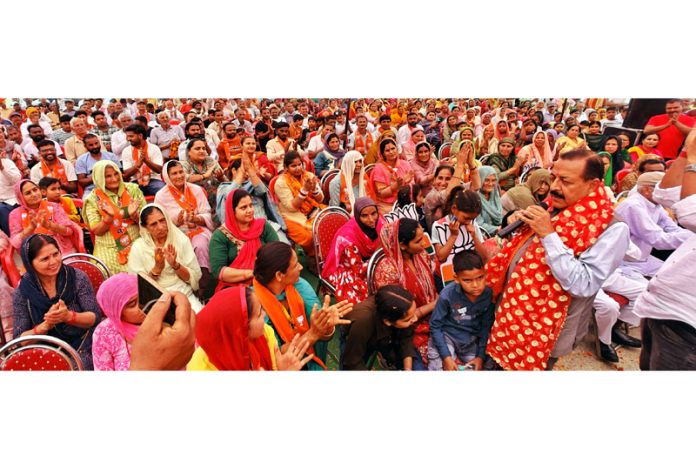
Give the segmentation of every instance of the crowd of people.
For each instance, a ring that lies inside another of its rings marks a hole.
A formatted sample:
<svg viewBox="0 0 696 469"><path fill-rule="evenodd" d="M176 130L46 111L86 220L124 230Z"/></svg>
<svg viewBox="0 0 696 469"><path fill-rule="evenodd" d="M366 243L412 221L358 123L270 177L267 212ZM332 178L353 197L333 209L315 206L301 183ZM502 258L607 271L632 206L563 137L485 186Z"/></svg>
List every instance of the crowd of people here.
<svg viewBox="0 0 696 469"><path fill-rule="evenodd" d="M696 294L688 287L696 236L696 101L667 99L664 113L650 117L643 129L624 128L628 103L602 99L83 99L0 99L0 251L15 250L21 279L15 290L0 273L0 305L5 339L46 334L71 344L88 370L171 369L184 370L327 370L330 341L337 343L339 370L368 370L378 360L383 368L403 370L551 370L559 358L571 353L595 323L597 360L619 363L616 345L641 348L640 369L696 369ZM317 263L313 228L318 214L328 206L344 209L348 221L334 234L326 258ZM63 262L64 256L81 251L92 253L111 273L96 292L85 272ZM146 316L139 300L137 274L145 274L167 292ZM316 275L332 288L323 298L308 280ZM176 321L163 322L170 302L176 303ZM383 260L373 273L367 268L380 252Z"/></svg>

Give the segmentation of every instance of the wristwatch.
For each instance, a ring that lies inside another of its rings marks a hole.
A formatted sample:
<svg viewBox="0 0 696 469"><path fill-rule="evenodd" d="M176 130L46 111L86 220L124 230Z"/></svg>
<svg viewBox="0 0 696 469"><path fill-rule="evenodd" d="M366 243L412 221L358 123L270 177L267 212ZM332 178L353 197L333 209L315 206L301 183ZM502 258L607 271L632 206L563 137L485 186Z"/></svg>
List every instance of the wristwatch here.
<svg viewBox="0 0 696 469"><path fill-rule="evenodd" d="M684 171L687 172L696 172L696 164L689 164L684 167Z"/></svg>

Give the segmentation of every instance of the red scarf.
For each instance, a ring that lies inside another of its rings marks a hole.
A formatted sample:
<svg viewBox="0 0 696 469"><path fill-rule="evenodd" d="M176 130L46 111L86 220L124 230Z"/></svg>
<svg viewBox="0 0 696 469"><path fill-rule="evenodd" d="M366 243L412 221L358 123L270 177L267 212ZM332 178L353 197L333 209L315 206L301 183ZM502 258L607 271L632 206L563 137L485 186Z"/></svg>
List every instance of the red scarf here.
<svg viewBox="0 0 696 469"><path fill-rule="evenodd" d="M571 298L554 277L546 262L545 250L539 237L535 236L532 230L528 229L507 243L499 253L487 263L488 281L496 297L505 289L496 314L496 320L490 333L486 352L506 370L544 370L551 352L557 340L566 318ZM613 215L613 207L601 185L597 190L552 218L555 230L564 244L578 256L593 245L607 227ZM534 235L533 240L528 246L511 274L510 281L506 283L507 273L515 253Z"/></svg>
<svg viewBox="0 0 696 469"><path fill-rule="evenodd" d="M248 306L246 302L246 286L236 286L214 295L196 317L196 340L206 353L209 360L219 371L273 370L271 355L265 336L251 340L248 335Z"/></svg>

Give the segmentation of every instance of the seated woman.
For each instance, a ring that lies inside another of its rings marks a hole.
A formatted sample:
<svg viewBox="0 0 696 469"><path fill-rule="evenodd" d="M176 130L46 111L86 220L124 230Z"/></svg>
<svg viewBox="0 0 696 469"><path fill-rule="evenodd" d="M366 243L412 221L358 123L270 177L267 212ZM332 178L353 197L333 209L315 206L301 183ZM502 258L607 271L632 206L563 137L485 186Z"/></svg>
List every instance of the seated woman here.
<svg viewBox="0 0 696 469"><path fill-rule="evenodd" d="M216 291L239 283L250 284L253 277L253 270L257 252L262 245L279 240L277 233L268 220L255 217L254 209L251 195L242 189L236 189L226 197L227 213L225 223L213 233L209 247L212 279L217 279Z"/></svg>
<svg viewBox="0 0 696 469"><path fill-rule="evenodd" d="M424 131L418 128L412 131L410 139L402 146L402 158L409 162L416 157L416 149L417 145L421 143L426 141L426 136Z"/></svg>
<svg viewBox="0 0 696 469"><path fill-rule="evenodd" d="M302 247L306 254L311 257L314 253L312 233L312 224L317 213L326 206L322 204L324 197L318 180L314 174L304 170L301 157L296 151L289 151L284 158L284 173L277 178L274 189L279 202L280 213L285 221L290 239Z"/></svg>
<svg viewBox="0 0 696 469"><path fill-rule="evenodd" d="M484 127L482 134L475 139L475 150L477 155L486 155L496 153L498 148L498 142L495 138L495 130L493 124L489 124Z"/></svg>
<svg viewBox="0 0 696 469"><path fill-rule="evenodd" d="M124 183L120 170L114 162L107 160L101 160L94 165L92 174L95 188L85 200L83 214L86 224L95 236L94 255L106 264L112 275L127 270L126 266L132 243L141 235L137 223L140 209L145 205L144 195L136 183Z"/></svg>
<svg viewBox="0 0 696 469"><path fill-rule="evenodd" d="M498 176L494 168L487 166L482 166L478 168L481 181L481 187L478 192L481 200L482 210L476 221L478 225L488 238L493 237L500 227L502 222L502 208L499 185L498 184Z"/></svg>
<svg viewBox="0 0 696 469"><path fill-rule="evenodd" d="M392 130L384 130L378 137L369 149L366 156L365 154L364 165L375 164L379 162L380 158L380 148L382 141L387 140L392 140L397 142L397 153L402 152L397 140L396 132Z"/></svg>
<svg viewBox="0 0 696 469"><path fill-rule="evenodd" d="M82 234L81 229L75 223L70 220L60 204L55 203L44 200L39 187L29 180L24 179L15 184L15 196L20 205L10 212L9 220L10 232L10 241L13 247L19 251L24 240L34 234L47 234L56 238L62 254L66 255L78 251L74 239Z"/></svg>
<svg viewBox="0 0 696 469"><path fill-rule="evenodd" d="M579 137L581 128L576 123L568 126L566 134L558 139L556 145L558 155L563 155L569 151L581 148L589 148L586 141Z"/></svg>
<svg viewBox="0 0 696 469"><path fill-rule="evenodd" d="M162 176L166 186L155 194L155 203L161 206L166 210L169 217L180 230L189 237L202 272L201 288L205 288L206 283L203 279L208 279L210 266L209 255L209 246L214 226L210 207L205 190L195 184L187 183L185 173L181 164L176 160L170 160L163 167Z"/></svg>
<svg viewBox="0 0 696 469"><path fill-rule="evenodd" d="M141 272L149 274L163 289L181 292L188 297L193 311L197 313L203 307L194 293L199 289L199 281L201 277L201 270L195 255L190 239L174 225L164 208L156 204L147 204L140 213L140 238L134 242L128 260L128 269L132 274Z"/></svg>
<svg viewBox="0 0 696 469"><path fill-rule="evenodd" d="M284 353L280 353L274 329L265 322L267 315L251 289L243 285L237 285L216 293L196 317L195 335L198 346L186 368L190 371L270 371L274 370L295 371L302 369L314 356L304 356L310 344L306 339L300 340L299 333L295 335Z"/></svg>
<svg viewBox="0 0 696 469"><path fill-rule="evenodd" d="M534 168L543 168L548 169L551 165L553 161L553 157L549 143L547 138L547 134L543 131L539 130L533 134L532 143L523 147L519 152L519 156L525 158L526 162L521 171L521 175L524 174Z"/></svg>
<svg viewBox="0 0 696 469"><path fill-rule="evenodd" d="M313 289L306 280L299 277L302 267L293 248L283 242L272 242L261 247L258 252L254 270L253 286L255 295L268 316L267 322L273 329L280 346L291 343L297 333L309 343L308 353L314 356L305 368L309 370L326 370L326 359L328 343L335 331L335 326L349 322L341 318L352 309L352 305L344 301L330 307L328 294L322 307Z"/></svg>
<svg viewBox="0 0 696 469"><path fill-rule="evenodd" d="M361 197L355 201L354 216L337 231L327 255L321 276L337 288L335 295L338 300L347 300L353 303L362 301L368 296L367 277L367 264L370 258L381 245L379 235L384 224L384 219L379 216L376 203L368 197Z"/></svg>
<svg viewBox="0 0 696 469"><path fill-rule="evenodd" d="M387 285L378 289L376 293L355 306L352 312L344 317L352 322L342 330L342 334L345 339L345 344L340 361L340 370L368 370L367 364L374 353L378 352L386 360L387 364L401 370L426 370L414 345L414 326L417 322L416 312L417 306L412 294L400 285Z"/></svg>
<svg viewBox="0 0 696 469"><path fill-rule="evenodd" d="M545 169L536 169L531 172L524 184L518 185L514 187L503 195L501 199L501 203L503 210L503 216L509 212L527 208L528 206L538 204L547 198L551 183L551 174L549 170Z"/></svg>
<svg viewBox="0 0 696 469"><path fill-rule="evenodd" d="M471 127L463 126L459 132L456 136L455 140L452 145L450 152L451 155L457 155L464 142L471 142L474 144L474 131ZM473 147L475 151L475 145ZM476 158L476 152L475 155Z"/></svg>
<svg viewBox="0 0 696 469"><path fill-rule="evenodd" d="M134 337L145 318L145 313L139 308L138 296L137 276L132 274L119 273L106 280L100 287L96 296L97 301L106 319L99 323L94 332L92 350L93 363L95 371L126 371L130 368L131 347Z"/></svg>
<svg viewBox="0 0 696 469"><path fill-rule="evenodd" d="M495 169L498 174L498 178L501 189L508 190L514 187L517 178L521 173L521 168L526 162L526 158L516 156L514 151L515 147L514 139L506 137L499 142L498 147L498 153L491 155L487 161L487 164Z"/></svg>
<svg viewBox="0 0 696 469"><path fill-rule="evenodd" d="M340 139L336 133L330 133L325 137L323 150L317 154L314 160L315 173L320 179L324 174L325 172L331 169L340 167L343 158L346 153L345 151L341 149Z"/></svg>
<svg viewBox="0 0 696 469"><path fill-rule="evenodd" d="M647 154L658 155L656 156L663 157L662 152L656 148L660 141L660 136L656 133L649 133L642 135L640 144L627 149L632 162L635 163L637 159Z"/></svg>
<svg viewBox="0 0 696 469"><path fill-rule="evenodd" d="M339 175L333 178L329 184L330 202L330 206L340 206L352 214L355 201L361 197L368 197L374 200L374 192L369 180L365 172L363 157L358 151L352 150L347 152L341 162L341 166ZM350 191L348 183L352 189Z"/></svg>
<svg viewBox="0 0 696 469"><path fill-rule="evenodd" d="M13 301L14 319L14 337L33 335L48 335L65 341L77 351L86 370L92 370L92 335L94 331L94 325L99 323L101 315L90 280L84 272L62 263L62 255L55 237L44 234L34 234L23 241L20 252L26 271L14 293Z"/></svg>
<svg viewBox="0 0 696 469"><path fill-rule="evenodd" d="M426 142L419 142L415 148L415 157L409 162L414 174L414 182L420 186L424 198L431 191L436 169L438 162L433 153L430 144Z"/></svg>
<svg viewBox="0 0 696 469"><path fill-rule="evenodd" d="M605 139L603 150L611 156L611 164L609 170L605 176L606 184L604 184L608 187L612 185L616 182L616 176L624 167L627 164L631 165L633 163L628 154L624 154L621 150L621 142L618 136L612 135Z"/></svg>
<svg viewBox="0 0 696 469"><path fill-rule="evenodd" d="M379 161L370 175L370 179L374 189L380 214L383 215L390 212L396 200L399 188L404 186L410 184L413 179L413 172L410 165L405 161L399 158L396 141L388 139L384 139L380 144L380 156Z"/></svg>
<svg viewBox="0 0 696 469"><path fill-rule="evenodd" d="M187 145L187 159L181 163L187 176L187 181L203 188L207 194L210 206L215 204L217 189L221 182L225 180L224 172L219 165L210 155L207 143L204 138L192 138Z"/></svg>
<svg viewBox="0 0 696 469"><path fill-rule="evenodd" d="M378 270L378 274L375 279L376 287L380 287L393 284L400 285L412 293L417 307L414 313L416 320L413 342L420 355L421 362L427 366L427 346L429 338L429 316L436 304L437 296L433 275L435 267L430 257L423 247L424 232L416 220L402 218L391 224L387 224L382 230L380 236L388 263L385 268Z"/></svg>
<svg viewBox="0 0 696 469"><path fill-rule="evenodd" d="M243 189L252 196L253 205L256 218L265 218L276 224L275 229L285 229L284 221L278 212L276 204L271 200L268 188L262 177L258 158L255 154L256 142L253 137L246 136L242 139L243 153L237 157L233 158L227 168L227 179L231 182L222 182L218 188L216 199L216 216L221 224L225 224L225 211L227 195L237 189ZM275 166L271 164L274 172Z"/></svg>
<svg viewBox="0 0 696 469"><path fill-rule="evenodd" d="M4 339L6 343L13 339L13 314L12 299L14 290L9 284L9 282L4 270L0 269L0 343L3 343L2 332L4 332ZM2 231L0 231L0 252L4 251L10 244L8 236Z"/></svg>

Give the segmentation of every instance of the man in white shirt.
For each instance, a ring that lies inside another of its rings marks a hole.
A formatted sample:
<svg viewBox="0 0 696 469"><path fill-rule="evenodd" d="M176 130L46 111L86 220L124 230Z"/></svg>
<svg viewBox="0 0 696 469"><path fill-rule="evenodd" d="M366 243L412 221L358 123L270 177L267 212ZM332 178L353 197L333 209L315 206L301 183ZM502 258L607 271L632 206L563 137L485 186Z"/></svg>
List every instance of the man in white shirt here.
<svg viewBox="0 0 696 469"><path fill-rule="evenodd" d="M74 168L72 164L64 159L58 158L55 148L55 142L48 140L42 140L36 144L39 150L40 158L39 163L33 166L30 172L30 180L36 184L44 177L48 176L59 180L61 185L61 189L69 194L77 194L77 176Z"/></svg>
<svg viewBox="0 0 696 469"><path fill-rule="evenodd" d="M673 250L679 247L694 234L680 227L672 220L664 209L654 201L653 196L654 188L665 175L660 172L649 172L639 176L637 183L638 191L616 207L615 217L628 225L632 242L640 249L641 255L638 260L624 263L627 269L631 269L643 276L652 277L662 265L663 261L651 255L652 249L667 250Z"/></svg>
<svg viewBox="0 0 696 469"><path fill-rule="evenodd" d="M606 111L606 118L601 120L600 122L602 126L602 133L608 127L622 127L623 120L619 114L618 116L618 109L614 106L609 106Z"/></svg>
<svg viewBox="0 0 696 469"><path fill-rule="evenodd" d="M324 124L318 133L313 137L310 140L307 147L307 153L309 158L313 160L316 155L324 149L324 138L335 130L333 124Z"/></svg>
<svg viewBox="0 0 696 469"><path fill-rule="evenodd" d="M305 153L298 145L294 139L289 138L289 125L286 123L279 123L276 132L276 137L269 141L266 146L266 155L269 161L275 165L278 172L283 168L283 162L286 152L293 151L297 151L300 155L304 157Z"/></svg>
<svg viewBox="0 0 696 469"><path fill-rule="evenodd" d="M37 143L47 139L44 132L43 128L34 124L29 125L28 141L22 146L22 150L28 161L39 161L39 151ZM63 152L58 144L50 140L54 144L54 148L57 156L63 156Z"/></svg>
<svg viewBox="0 0 696 469"><path fill-rule="evenodd" d="M418 125L419 118L418 114L414 112L409 112L407 116L407 124L406 124L399 128L397 135L397 140L399 145L403 145L408 142L411 138L412 133L417 129L422 130L424 129L419 123Z"/></svg>
<svg viewBox="0 0 696 469"><path fill-rule="evenodd" d="M161 175L163 162L162 154L159 148L146 140L147 134L146 129L140 125L134 124L125 129L126 135L130 146L123 150L121 157L124 181L133 182L137 182L144 195L153 195L165 185L162 181Z"/></svg>
<svg viewBox="0 0 696 469"><path fill-rule="evenodd" d="M643 346L640 358L640 370L696 370L696 290L693 284L696 277L696 236L693 236L674 251L649 283L645 292L638 299L633 313L642 318L642 338ZM655 197L668 208L672 209L679 223L691 232L696 232L696 131L692 130L686 140L686 158L676 158L661 183L665 188L655 187Z"/></svg>
<svg viewBox="0 0 696 469"><path fill-rule="evenodd" d="M126 137L125 130L128 126L132 125L134 121L130 113L124 111L118 116L118 124L116 125L120 127L120 130L114 133L111 138L111 145L113 153L120 158L124 149L130 145Z"/></svg>
<svg viewBox="0 0 696 469"><path fill-rule="evenodd" d="M10 158L0 158L0 229L10 237L9 222L9 215L11 211L18 207L18 202L14 190L15 184L21 180L22 176L16 166Z"/></svg>

